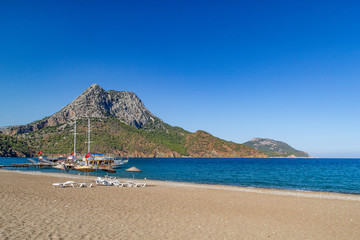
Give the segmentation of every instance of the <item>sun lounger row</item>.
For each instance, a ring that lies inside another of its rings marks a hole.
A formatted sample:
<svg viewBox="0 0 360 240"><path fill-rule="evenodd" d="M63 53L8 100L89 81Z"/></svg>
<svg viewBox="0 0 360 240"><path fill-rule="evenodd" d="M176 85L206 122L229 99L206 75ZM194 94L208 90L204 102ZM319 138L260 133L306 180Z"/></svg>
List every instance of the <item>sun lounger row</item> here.
<svg viewBox="0 0 360 240"><path fill-rule="evenodd" d="M145 187L146 185L146 183L137 183L128 181L126 182L121 182L118 180L113 180L103 179L100 177L98 177L95 181L97 185L111 186L126 187Z"/></svg>
<svg viewBox="0 0 360 240"><path fill-rule="evenodd" d="M72 181L68 181L64 183L53 183L53 187L55 188L56 187L64 188L65 187L92 187L92 183L79 183Z"/></svg>
<svg viewBox="0 0 360 240"><path fill-rule="evenodd" d="M109 186L128 187L145 187L146 185L146 183L138 183L130 181L125 182L121 182L118 180L113 180L101 179L99 176L95 181L97 185ZM53 183L53 187L55 188L56 187L62 188L67 187L92 187L92 183L79 183L72 181L66 181L68 182L60 183Z"/></svg>
<svg viewBox="0 0 360 240"><path fill-rule="evenodd" d="M146 185L146 183L142 183L130 182L130 181L126 183L128 183L133 187L145 187Z"/></svg>

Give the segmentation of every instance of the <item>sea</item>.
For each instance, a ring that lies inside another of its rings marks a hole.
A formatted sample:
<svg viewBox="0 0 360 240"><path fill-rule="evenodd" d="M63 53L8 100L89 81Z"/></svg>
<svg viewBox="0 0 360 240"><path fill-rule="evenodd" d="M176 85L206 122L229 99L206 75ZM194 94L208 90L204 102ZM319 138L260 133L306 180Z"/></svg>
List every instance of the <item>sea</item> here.
<svg viewBox="0 0 360 240"><path fill-rule="evenodd" d="M336 159L320 158L131 158L128 163L119 168L116 173L108 175L115 177L156 180L176 182L183 182L204 184L237 186L255 188L285 189L289 190L308 191L331 192L360 195L360 159L352 159L340 158ZM0 165L8 165L12 163L28 163L28 158L0 158ZM52 169L34 169L20 168L16 170L27 171L60 172L60 170ZM133 166L138 168L143 171L134 173L124 170ZM108 173L101 171L89 173L93 176L103 176ZM77 171L72 170L67 174L84 174Z"/></svg>

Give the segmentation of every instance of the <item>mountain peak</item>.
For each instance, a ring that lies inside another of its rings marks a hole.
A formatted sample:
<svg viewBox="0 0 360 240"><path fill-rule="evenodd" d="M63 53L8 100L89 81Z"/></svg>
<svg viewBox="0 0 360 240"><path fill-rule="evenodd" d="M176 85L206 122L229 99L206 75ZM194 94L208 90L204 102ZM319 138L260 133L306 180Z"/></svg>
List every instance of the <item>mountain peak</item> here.
<svg viewBox="0 0 360 240"><path fill-rule="evenodd" d="M99 85L95 83L96 84L93 84L88 88L79 96L76 98L79 98L84 95L90 95L97 94L101 92L105 92L105 90L99 86ZM75 98L74 102L76 100Z"/></svg>
<svg viewBox="0 0 360 240"><path fill-rule="evenodd" d="M76 98L69 104L56 113L46 119L22 126L19 126L10 130L14 133L22 133L31 131L41 129L47 126L55 126L59 124L72 123L75 119L84 118L105 118L114 117L130 125L140 128L142 127L150 121L154 121L156 117L145 107L143 103L135 93L126 91L116 91L114 90L106 91L97 84L95 82L79 96Z"/></svg>
<svg viewBox="0 0 360 240"><path fill-rule="evenodd" d="M106 91L97 84L93 84L71 103L65 107L59 112L49 118L56 119L57 123L67 122L68 120L76 118L85 118L89 117L98 118L103 118L114 117L130 125L140 128L150 120L154 118L150 111L146 109L143 103L135 93L124 91L116 91L114 90Z"/></svg>
<svg viewBox="0 0 360 240"><path fill-rule="evenodd" d="M99 85L95 83L93 84L82 93L86 93L96 91L106 91L101 87L99 86L101 85Z"/></svg>
<svg viewBox="0 0 360 240"><path fill-rule="evenodd" d="M90 88L101 87L96 83L92 84L89 88L90 90Z"/></svg>
<svg viewBox="0 0 360 240"><path fill-rule="evenodd" d="M258 141L262 139L266 139L264 138L253 138L249 141L251 142L255 142Z"/></svg>

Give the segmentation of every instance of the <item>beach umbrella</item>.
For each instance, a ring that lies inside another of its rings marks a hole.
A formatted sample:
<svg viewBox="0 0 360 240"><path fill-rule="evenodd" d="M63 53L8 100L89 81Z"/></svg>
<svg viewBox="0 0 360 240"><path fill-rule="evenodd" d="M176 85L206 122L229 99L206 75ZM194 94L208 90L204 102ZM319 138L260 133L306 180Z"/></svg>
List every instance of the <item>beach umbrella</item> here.
<svg viewBox="0 0 360 240"><path fill-rule="evenodd" d="M132 172L133 174L133 178L134 180L134 172L142 172L142 171L134 166L130 168L125 170L125 171Z"/></svg>

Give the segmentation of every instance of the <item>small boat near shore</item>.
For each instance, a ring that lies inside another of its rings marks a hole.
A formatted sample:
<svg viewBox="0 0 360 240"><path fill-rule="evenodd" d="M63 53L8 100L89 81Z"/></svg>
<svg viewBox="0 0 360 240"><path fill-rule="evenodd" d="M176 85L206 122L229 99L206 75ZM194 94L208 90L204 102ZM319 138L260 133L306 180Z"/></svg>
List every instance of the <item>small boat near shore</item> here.
<svg viewBox="0 0 360 240"><path fill-rule="evenodd" d="M95 171L95 168L91 166L87 165L78 165L77 167L76 165L74 169L78 171L86 172L90 172Z"/></svg>
<svg viewBox="0 0 360 240"><path fill-rule="evenodd" d="M100 166L107 165L105 166L110 166L115 169L120 167L128 162L128 159L125 159L125 160L121 158L109 156L107 156L104 154L100 154L92 153L90 157L89 156L88 161L90 165Z"/></svg>

